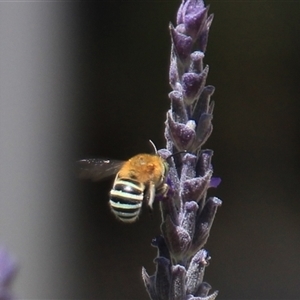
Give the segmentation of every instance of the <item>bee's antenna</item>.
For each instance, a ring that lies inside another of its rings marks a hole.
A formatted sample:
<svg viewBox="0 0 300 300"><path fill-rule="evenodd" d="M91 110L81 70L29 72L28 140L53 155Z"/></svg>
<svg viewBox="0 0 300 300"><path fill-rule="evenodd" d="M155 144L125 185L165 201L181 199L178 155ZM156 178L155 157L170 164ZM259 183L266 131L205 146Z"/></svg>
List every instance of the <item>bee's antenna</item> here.
<svg viewBox="0 0 300 300"><path fill-rule="evenodd" d="M157 153L157 149L155 145L152 140L149 140L149 141L153 147L155 152L156 155Z"/></svg>
<svg viewBox="0 0 300 300"><path fill-rule="evenodd" d="M175 156L179 154L186 153L187 153L187 150L182 150L184 151L179 151L170 155L165 159L167 160L171 159L170 158Z"/></svg>

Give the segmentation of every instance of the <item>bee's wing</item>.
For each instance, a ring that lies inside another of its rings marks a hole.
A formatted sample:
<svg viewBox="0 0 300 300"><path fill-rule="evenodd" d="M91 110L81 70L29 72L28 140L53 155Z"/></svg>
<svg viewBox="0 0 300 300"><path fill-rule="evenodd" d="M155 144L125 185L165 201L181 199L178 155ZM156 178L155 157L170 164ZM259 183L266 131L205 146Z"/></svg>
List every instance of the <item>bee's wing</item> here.
<svg viewBox="0 0 300 300"><path fill-rule="evenodd" d="M90 179L94 181L98 181L108 177L116 174L120 169L124 163L124 161L117 160L113 160L101 159L94 158L90 159L85 159L77 161L77 164L79 168L79 177L82 179Z"/></svg>

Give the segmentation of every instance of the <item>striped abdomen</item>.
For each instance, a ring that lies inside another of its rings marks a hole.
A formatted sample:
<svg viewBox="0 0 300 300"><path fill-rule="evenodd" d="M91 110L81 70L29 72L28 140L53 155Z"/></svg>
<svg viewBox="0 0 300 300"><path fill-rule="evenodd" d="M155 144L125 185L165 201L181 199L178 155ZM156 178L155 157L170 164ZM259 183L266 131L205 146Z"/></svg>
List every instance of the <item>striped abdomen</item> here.
<svg viewBox="0 0 300 300"><path fill-rule="evenodd" d="M109 203L112 211L118 219L124 222L130 223L136 221L141 211L142 205L143 203L145 186L144 184L135 180L128 178L117 178L114 183L112 190L110 192L110 199Z"/></svg>

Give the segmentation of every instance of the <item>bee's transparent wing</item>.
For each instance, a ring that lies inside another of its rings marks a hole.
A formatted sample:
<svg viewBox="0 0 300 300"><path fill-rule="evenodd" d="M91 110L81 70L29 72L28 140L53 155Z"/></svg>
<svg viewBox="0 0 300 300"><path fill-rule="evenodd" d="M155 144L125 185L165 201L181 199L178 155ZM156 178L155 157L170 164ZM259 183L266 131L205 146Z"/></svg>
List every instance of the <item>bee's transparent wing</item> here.
<svg viewBox="0 0 300 300"><path fill-rule="evenodd" d="M79 170L79 177L82 179L90 179L94 181L98 181L104 179L108 177L116 174L120 169L124 163L124 161L103 159L91 158L93 159L85 159L77 161L78 168Z"/></svg>

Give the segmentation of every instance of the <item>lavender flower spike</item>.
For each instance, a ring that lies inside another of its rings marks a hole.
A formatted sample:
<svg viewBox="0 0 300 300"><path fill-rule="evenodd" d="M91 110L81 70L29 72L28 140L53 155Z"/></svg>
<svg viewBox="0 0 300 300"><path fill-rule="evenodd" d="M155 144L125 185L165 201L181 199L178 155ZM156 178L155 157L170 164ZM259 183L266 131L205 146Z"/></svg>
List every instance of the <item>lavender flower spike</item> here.
<svg viewBox="0 0 300 300"><path fill-rule="evenodd" d="M0 300L10 300L14 299L10 290L12 282L16 274L17 270L17 266L15 262L12 259L4 248L0 248Z"/></svg>
<svg viewBox="0 0 300 300"><path fill-rule="evenodd" d="M208 66L203 66L204 53L206 49L209 30L213 19L213 15L208 15L208 9L201 0L183 0L178 11L176 26L170 25L171 44L171 54L169 76L169 80L172 90L169 95L171 102L171 107L167 114L165 132L166 148L158 151L159 155L164 158L168 158L169 168L167 180L169 187L168 195L160 201L160 205L162 220L161 229L162 235L153 240L152 245L159 249L155 260L156 270L155 275L149 276L143 267L142 275L148 294L152 300L214 300L219 292L209 293L211 286L203 281L204 273L210 259L207 251L203 249L209 236L211 228L217 209L223 203L218 198L214 197L207 198L207 190L212 187L217 187L220 182L219 178L213 177L212 159L213 151L201 148L212 132L212 123L214 103L210 98L214 92L214 87L205 85L209 70ZM181 151L186 151L185 155L179 154L173 155Z"/></svg>

